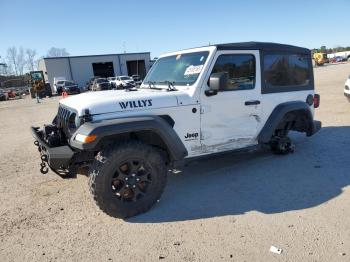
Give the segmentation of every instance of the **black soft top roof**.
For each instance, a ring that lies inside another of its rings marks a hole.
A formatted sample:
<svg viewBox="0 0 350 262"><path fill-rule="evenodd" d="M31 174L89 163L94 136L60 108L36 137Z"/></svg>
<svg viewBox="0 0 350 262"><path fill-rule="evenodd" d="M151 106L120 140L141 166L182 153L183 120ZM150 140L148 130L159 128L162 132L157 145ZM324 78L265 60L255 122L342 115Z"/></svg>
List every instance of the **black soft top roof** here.
<svg viewBox="0 0 350 262"><path fill-rule="evenodd" d="M310 54L310 50L306 48L299 47L291 45L281 44L277 43L261 42L241 42L237 43L216 44L218 50L252 50L273 51L284 51L297 53L302 54Z"/></svg>

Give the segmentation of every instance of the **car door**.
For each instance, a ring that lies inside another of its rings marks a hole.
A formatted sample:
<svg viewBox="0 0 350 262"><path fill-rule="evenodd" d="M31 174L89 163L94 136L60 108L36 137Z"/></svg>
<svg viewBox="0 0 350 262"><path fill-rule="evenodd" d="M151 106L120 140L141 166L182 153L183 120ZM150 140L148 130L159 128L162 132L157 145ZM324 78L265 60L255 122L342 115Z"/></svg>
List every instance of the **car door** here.
<svg viewBox="0 0 350 262"><path fill-rule="evenodd" d="M258 130L262 106L260 101L261 91L260 62L259 51L251 50L246 51L240 50L232 51L225 50L217 52L211 64L202 87L201 94L201 135L202 153L208 153L217 152L241 148L255 144ZM207 96L204 91L209 89L209 80L211 73L227 72L228 76L228 82L222 90L218 90L217 95Z"/></svg>

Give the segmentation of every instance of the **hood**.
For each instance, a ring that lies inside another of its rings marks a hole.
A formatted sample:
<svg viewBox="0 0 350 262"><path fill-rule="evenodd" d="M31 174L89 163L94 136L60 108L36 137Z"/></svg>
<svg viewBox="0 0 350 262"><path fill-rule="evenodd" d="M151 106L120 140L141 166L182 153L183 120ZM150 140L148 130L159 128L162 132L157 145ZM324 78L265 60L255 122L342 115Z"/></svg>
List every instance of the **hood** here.
<svg viewBox="0 0 350 262"><path fill-rule="evenodd" d="M83 93L83 94L68 97L60 100L60 105L62 105L76 110L79 116L84 114L85 109L89 109L91 115L115 112L119 112L157 108L174 107L179 105L178 98L179 96L183 102L183 97L186 96L188 102L190 99L186 93L179 91L174 91L170 92L161 90L143 89L137 89L137 91L113 90ZM184 105L182 101L180 105Z"/></svg>

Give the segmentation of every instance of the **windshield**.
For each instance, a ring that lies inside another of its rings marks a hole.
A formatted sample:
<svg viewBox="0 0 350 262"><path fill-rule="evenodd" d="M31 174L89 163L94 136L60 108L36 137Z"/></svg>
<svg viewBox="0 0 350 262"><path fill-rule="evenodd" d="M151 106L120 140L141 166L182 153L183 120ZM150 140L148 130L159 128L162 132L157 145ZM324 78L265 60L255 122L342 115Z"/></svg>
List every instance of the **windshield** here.
<svg viewBox="0 0 350 262"><path fill-rule="evenodd" d="M131 80L131 78L126 76L123 76L119 78L122 80Z"/></svg>
<svg viewBox="0 0 350 262"><path fill-rule="evenodd" d="M176 85L192 85L197 79L199 75L208 56L209 52L207 50L202 52L197 52L177 55L165 57L158 59L154 65L152 66L151 70L144 81L146 83L152 82L155 83L164 83L167 81L173 82Z"/></svg>
<svg viewBox="0 0 350 262"><path fill-rule="evenodd" d="M105 79L97 79L96 82L99 83L107 82L107 80Z"/></svg>
<svg viewBox="0 0 350 262"><path fill-rule="evenodd" d="M57 81L58 86L59 85L64 84L64 81Z"/></svg>
<svg viewBox="0 0 350 262"><path fill-rule="evenodd" d="M113 81L117 78L114 77L110 77L109 79L108 77L108 80Z"/></svg>

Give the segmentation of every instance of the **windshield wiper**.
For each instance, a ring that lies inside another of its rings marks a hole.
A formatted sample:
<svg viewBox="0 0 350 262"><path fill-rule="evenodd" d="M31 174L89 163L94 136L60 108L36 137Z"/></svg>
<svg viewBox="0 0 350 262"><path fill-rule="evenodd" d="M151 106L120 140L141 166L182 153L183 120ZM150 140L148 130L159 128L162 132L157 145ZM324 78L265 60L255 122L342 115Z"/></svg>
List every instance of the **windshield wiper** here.
<svg viewBox="0 0 350 262"><path fill-rule="evenodd" d="M170 81L166 80L164 81L156 82L160 84L164 83L168 85L168 86L167 90L170 91L177 91L177 88L176 90L174 83L175 85L175 81Z"/></svg>
<svg viewBox="0 0 350 262"><path fill-rule="evenodd" d="M148 81L149 89L161 90L163 89L155 86L155 82L153 81Z"/></svg>
<svg viewBox="0 0 350 262"><path fill-rule="evenodd" d="M168 91L177 91L177 90L174 85L175 83L175 81L170 82L172 81L165 81L168 85Z"/></svg>

